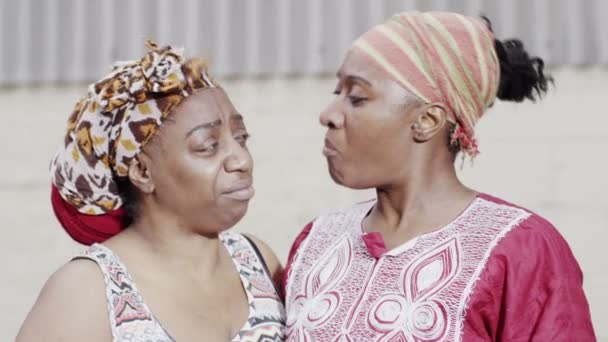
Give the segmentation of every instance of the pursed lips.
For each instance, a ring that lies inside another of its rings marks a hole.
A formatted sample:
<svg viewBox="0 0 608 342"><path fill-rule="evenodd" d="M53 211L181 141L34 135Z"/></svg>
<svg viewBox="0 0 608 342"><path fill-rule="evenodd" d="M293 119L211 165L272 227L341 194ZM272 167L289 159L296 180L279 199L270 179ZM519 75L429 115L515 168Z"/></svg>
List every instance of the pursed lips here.
<svg viewBox="0 0 608 342"><path fill-rule="evenodd" d="M253 187L253 183L251 178L247 179L239 180L231 184L222 194L227 197L237 200L246 201L250 199L254 196L255 192Z"/></svg>
<svg viewBox="0 0 608 342"><path fill-rule="evenodd" d="M337 149L336 149L334 144L327 138L325 138L325 144L323 148L323 155L325 155L327 157L332 157L337 155L338 153Z"/></svg>

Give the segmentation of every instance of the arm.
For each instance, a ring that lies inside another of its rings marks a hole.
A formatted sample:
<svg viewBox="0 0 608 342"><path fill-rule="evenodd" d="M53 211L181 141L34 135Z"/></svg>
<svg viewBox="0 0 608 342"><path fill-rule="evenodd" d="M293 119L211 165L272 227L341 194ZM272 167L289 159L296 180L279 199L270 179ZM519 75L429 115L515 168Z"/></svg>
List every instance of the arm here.
<svg viewBox="0 0 608 342"><path fill-rule="evenodd" d="M533 215L503 238L493 252L480 279L479 288L475 289L466 319L471 333L475 336L489 335L493 340L504 341L579 341L583 342L596 341L591 321L588 303L582 287L582 272L567 243L553 226L538 216Z"/></svg>
<svg viewBox="0 0 608 342"><path fill-rule="evenodd" d="M40 341L55 342L75 342L80 341L103 342L112 341L111 331L105 297L105 287L103 277L96 264L86 260L76 260L65 265L52 275L44 286L37 300L25 320L16 338L16 342L36 342Z"/></svg>

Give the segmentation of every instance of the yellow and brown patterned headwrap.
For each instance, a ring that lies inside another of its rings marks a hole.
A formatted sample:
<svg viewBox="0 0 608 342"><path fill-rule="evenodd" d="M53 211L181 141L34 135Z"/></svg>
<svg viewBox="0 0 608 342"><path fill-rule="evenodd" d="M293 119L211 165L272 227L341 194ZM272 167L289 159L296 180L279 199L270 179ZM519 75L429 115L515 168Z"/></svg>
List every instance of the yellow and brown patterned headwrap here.
<svg viewBox="0 0 608 342"><path fill-rule="evenodd" d="M68 126L64 143L53 159L50 167L52 182L62 198L83 214L94 215L104 214L119 208L123 205L116 182L116 178L126 176L130 162L150 139L170 113L183 99L199 90L218 86L208 74L205 62L200 59L185 60L180 50L169 47L160 47L151 41L145 41L149 50L143 58L137 61L121 62L115 64L111 73L100 81L91 85L86 96L78 102L68 121Z"/></svg>
<svg viewBox="0 0 608 342"><path fill-rule="evenodd" d="M457 141L464 152L473 158L478 152L474 129L477 122L484 112L495 100L499 84L500 66L495 49L494 36L486 24L480 19L449 12L404 12L394 16L385 23L371 29L355 41L352 48L353 53L359 53L407 90L426 103L440 102L446 106L449 114L449 120L457 126L451 140Z"/></svg>

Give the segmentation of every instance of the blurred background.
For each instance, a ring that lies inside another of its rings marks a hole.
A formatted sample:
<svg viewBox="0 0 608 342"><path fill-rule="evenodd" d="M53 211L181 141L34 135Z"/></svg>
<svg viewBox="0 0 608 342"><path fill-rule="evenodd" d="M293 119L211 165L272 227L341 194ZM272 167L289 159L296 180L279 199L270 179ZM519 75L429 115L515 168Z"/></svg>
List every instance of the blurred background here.
<svg viewBox="0 0 608 342"><path fill-rule="evenodd" d="M11 341L49 274L85 247L71 241L55 220L49 202L48 162L60 143L68 114L79 97L85 94L87 84L104 76L114 61L140 58L144 50L144 39L151 38L162 44L184 46L186 55L209 57L213 71L245 118L253 137L250 145L254 157L257 194L245 219L235 228L264 238L284 261L292 240L305 224L319 214L375 195L369 191L352 191L338 187L329 178L321 151L323 132L317 116L332 97L335 71L353 39L365 30L402 10L449 10L471 15L488 15L499 38L521 37L531 54L543 56L555 78L555 86L539 104L496 104L478 125L481 154L472 165L466 161L459 173L468 185L532 209L554 223L569 242L585 274L585 287L599 341L608 342L608 258L604 252L608 239L608 111L605 106L608 88L608 0L273 0L0 0L0 147L2 154L0 173L0 215L4 234L0 240L0 268L4 270L0 298L0 341Z"/></svg>

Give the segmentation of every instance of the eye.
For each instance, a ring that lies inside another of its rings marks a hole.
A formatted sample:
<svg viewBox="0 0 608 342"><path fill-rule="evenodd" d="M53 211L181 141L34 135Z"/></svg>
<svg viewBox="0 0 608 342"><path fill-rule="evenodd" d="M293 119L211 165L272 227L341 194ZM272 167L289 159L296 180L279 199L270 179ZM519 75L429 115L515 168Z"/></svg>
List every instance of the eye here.
<svg viewBox="0 0 608 342"><path fill-rule="evenodd" d="M365 103L366 100L367 102L367 98L355 96L350 95L352 96L348 96L349 101L350 101L352 106L359 106Z"/></svg>
<svg viewBox="0 0 608 342"><path fill-rule="evenodd" d="M219 143L216 141L211 141L211 142L203 144L198 149L197 147L196 152L207 154L210 154L215 152L219 147Z"/></svg>
<svg viewBox="0 0 608 342"><path fill-rule="evenodd" d="M241 146L245 146L250 137L250 134L249 134L245 132L245 133L238 134L234 137Z"/></svg>

